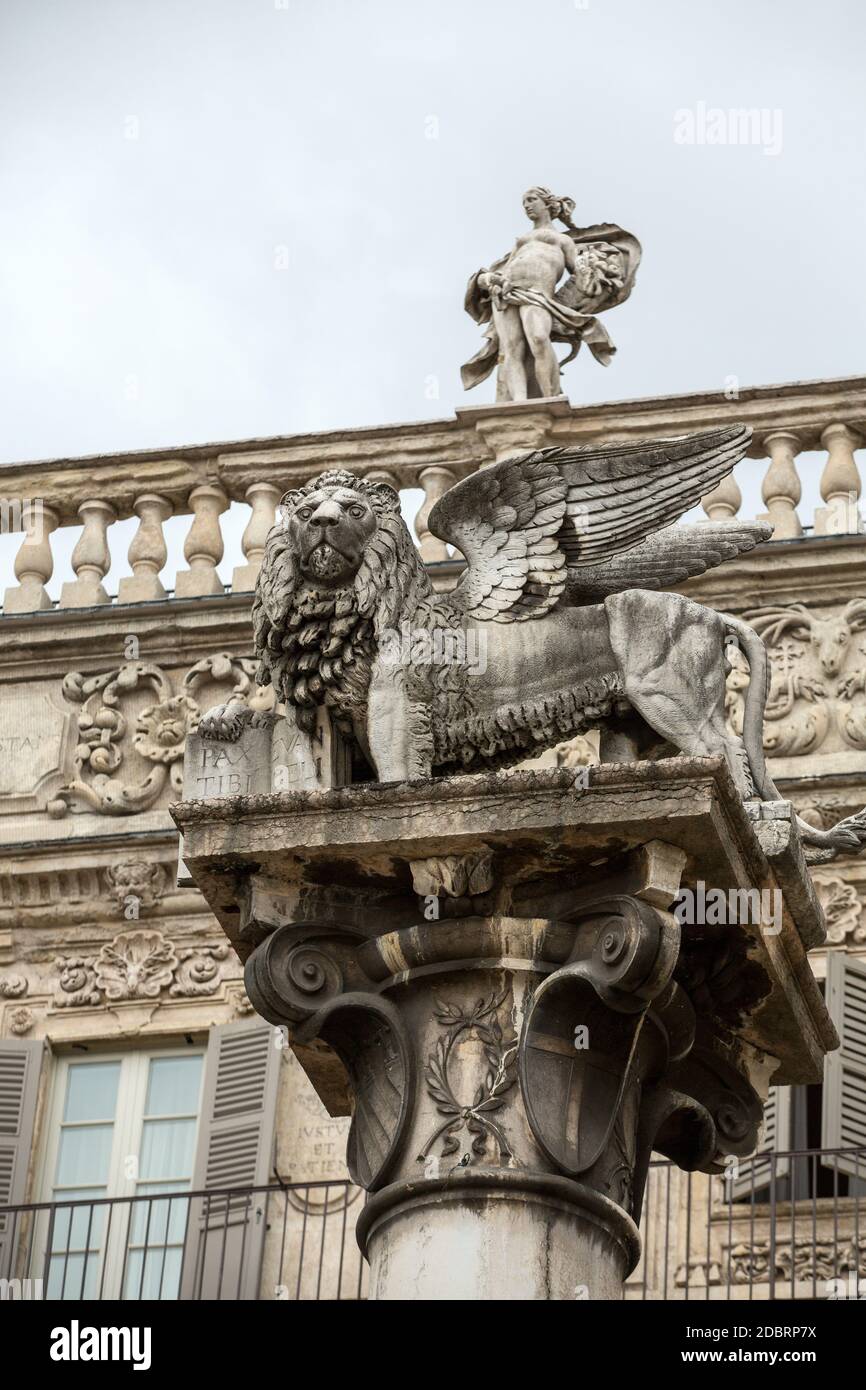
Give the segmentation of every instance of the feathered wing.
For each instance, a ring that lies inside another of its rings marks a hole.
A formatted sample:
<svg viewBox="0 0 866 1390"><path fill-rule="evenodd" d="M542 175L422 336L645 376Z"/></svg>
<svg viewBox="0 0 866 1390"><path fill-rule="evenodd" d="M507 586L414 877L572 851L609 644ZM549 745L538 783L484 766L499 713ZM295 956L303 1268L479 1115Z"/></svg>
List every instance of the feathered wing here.
<svg viewBox="0 0 866 1390"><path fill-rule="evenodd" d="M609 595L633 588L660 590L679 584L751 549L771 536L773 528L768 522L711 523L667 529L646 539L621 556L615 556L603 564L571 570L563 601L567 603L597 602Z"/></svg>
<svg viewBox="0 0 866 1390"><path fill-rule="evenodd" d="M517 621L543 614L556 604L564 589L567 578L566 560L557 540L567 516L567 486L556 462L545 457L549 451L541 451L476 472L445 494L432 508L427 524L433 533L461 549L469 565L457 588L468 612L479 619Z"/></svg>
<svg viewBox="0 0 866 1390"><path fill-rule="evenodd" d="M432 509L427 524L434 535L462 551L469 565L456 591L468 613L481 620L517 621L540 616L556 605L584 568L598 568L672 524L715 487L745 453L752 435L748 428L737 426L666 440L614 445L552 448L510 459L470 475L445 494ZM727 558L723 553L715 560L711 543L696 574Z"/></svg>

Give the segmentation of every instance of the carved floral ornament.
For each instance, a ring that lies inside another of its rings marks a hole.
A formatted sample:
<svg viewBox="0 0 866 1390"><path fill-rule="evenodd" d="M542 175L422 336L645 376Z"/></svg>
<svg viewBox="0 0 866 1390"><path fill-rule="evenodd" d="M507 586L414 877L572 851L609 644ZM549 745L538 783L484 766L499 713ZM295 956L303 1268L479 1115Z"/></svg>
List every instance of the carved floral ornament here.
<svg viewBox="0 0 866 1390"><path fill-rule="evenodd" d="M5 1025L13 1035L22 1036L30 1030L35 1020L33 1011L24 1004L7 1010L5 1016ZM29 983L26 977L18 973L11 973L0 977L0 999L21 1000L28 993Z"/></svg>
<svg viewBox="0 0 866 1390"><path fill-rule="evenodd" d="M826 919L828 944L839 945L848 943L860 945L866 942L866 923L862 922L863 905L854 885L838 877L821 876L813 875L813 882Z"/></svg>
<svg viewBox="0 0 866 1390"><path fill-rule="evenodd" d="M178 948L161 933L153 930L135 930L119 934L93 958L74 956L59 957L56 962L58 973L54 997L54 1007L85 1007L131 1000L156 1000L165 992L176 999L215 995L225 977L221 966L230 954L228 943L204 944Z"/></svg>
<svg viewBox="0 0 866 1390"><path fill-rule="evenodd" d="M202 713L197 697L201 686L234 681L229 703L241 703L254 709L268 707L272 701L271 693L258 693L254 684L255 660L222 652L197 661L183 677L180 690L175 689L170 678L158 665L131 661L94 677L71 671L61 684L65 700L80 706L74 778L59 790L47 809L54 818L66 815L72 807L109 815L129 815L152 807L168 784L179 794L182 789L183 759L187 735L197 727ZM143 690L152 692L154 700L135 715L133 729L124 706L126 699ZM138 781L125 762L131 748L150 768Z"/></svg>
<svg viewBox="0 0 866 1390"><path fill-rule="evenodd" d="M425 1068L426 1086L440 1114L445 1117L427 1140L418 1157L423 1163L440 1139L439 1155L443 1157L459 1152L464 1128L471 1136L471 1155L483 1159L490 1143L500 1162L512 1157L508 1140L493 1115L506 1103L506 1094L516 1084L518 1039L508 1023L504 1030L497 1013L506 999L507 991L480 998L469 1008L439 1000L434 1011L435 1017L445 1030ZM455 1095L449 1071L451 1055L460 1038L474 1034L483 1047L488 1068L471 1101Z"/></svg>
<svg viewBox="0 0 866 1390"><path fill-rule="evenodd" d="M854 599L835 611L813 611L800 603L748 611L742 616L763 638L770 654L771 684L764 719L764 749L773 756L797 756L821 751L866 750L866 645L859 637L866 627L866 599ZM727 679L727 714L733 730L741 732L749 667L737 647L728 647L731 670Z"/></svg>
<svg viewBox="0 0 866 1390"><path fill-rule="evenodd" d="M107 865L80 865L68 867L54 867L9 875L0 885L0 909L9 910L30 909L52 904L92 903L106 898L113 899L121 913L128 918L154 908L167 891L169 884L169 866L153 861L130 859Z"/></svg>

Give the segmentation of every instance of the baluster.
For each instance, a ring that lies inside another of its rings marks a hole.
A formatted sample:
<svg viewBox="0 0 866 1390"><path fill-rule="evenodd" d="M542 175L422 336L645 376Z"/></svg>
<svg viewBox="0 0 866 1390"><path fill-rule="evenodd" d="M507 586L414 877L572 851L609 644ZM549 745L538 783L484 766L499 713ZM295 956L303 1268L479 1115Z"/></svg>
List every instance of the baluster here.
<svg viewBox="0 0 866 1390"><path fill-rule="evenodd" d="M762 498L769 509L756 519L770 521L774 527L773 538L777 540L795 538L802 535L802 526L796 509L801 497L801 484L796 465L796 457L800 450L800 439L792 431L778 430L767 434L763 442L770 462L762 484Z"/></svg>
<svg viewBox="0 0 866 1390"><path fill-rule="evenodd" d="M376 483L377 482L385 483L390 486L399 493L400 489L400 482L397 476L392 470L385 468L374 468L367 469L364 475L364 480L370 482Z"/></svg>
<svg viewBox="0 0 866 1390"><path fill-rule="evenodd" d="M247 563L233 568L232 587L234 592L251 591L255 588L264 553L268 535L273 525L281 491L276 485L266 482L257 482L246 489L245 497L251 506L251 514L240 543Z"/></svg>
<svg viewBox="0 0 866 1390"><path fill-rule="evenodd" d="M223 543L218 516L228 507L228 496L218 484L204 483L193 489L188 497L194 516L193 522L184 544L184 554L190 569L178 572L176 580L176 596L181 597L195 597L223 593L223 586L216 572L216 566L223 557Z"/></svg>
<svg viewBox="0 0 866 1390"><path fill-rule="evenodd" d="M709 494L702 499L702 506L710 520L725 521L737 516L742 503L742 492L732 473L721 480L719 485Z"/></svg>
<svg viewBox="0 0 866 1390"><path fill-rule="evenodd" d="M853 449L859 444L859 436L843 423L831 423L821 432L821 443L829 452L820 482L820 492L827 506L815 510L815 535L859 533L863 528L858 503L861 492L861 480Z"/></svg>
<svg viewBox="0 0 866 1390"><path fill-rule="evenodd" d="M157 494L144 494L135 500L134 510L140 522L128 551L128 558L133 574L121 578L118 589L118 603L130 603L165 598L165 589L158 576L167 561L167 548L163 531L164 523L172 513L171 502Z"/></svg>
<svg viewBox="0 0 866 1390"><path fill-rule="evenodd" d="M63 584L59 603L61 607L87 607L110 602L102 581L112 565L107 538L107 529L117 518L115 508L105 501L91 498L78 507L78 514L83 523L83 531L72 553L71 563L76 579Z"/></svg>
<svg viewBox="0 0 866 1390"><path fill-rule="evenodd" d="M421 557L425 563L434 563L449 559L446 544L432 535L428 528L427 523L430 512L438 499L455 483L456 477L452 470L442 465L430 465L419 472L419 481L424 490L425 499L415 518L415 529L418 537Z"/></svg>
<svg viewBox="0 0 866 1390"><path fill-rule="evenodd" d="M7 614L27 612L49 608L53 605L45 587L53 572L53 558L50 545L50 535L58 526L59 516L51 507L38 500L27 499L21 510L26 534L14 561L14 572L19 581L18 585L5 589L4 610Z"/></svg>

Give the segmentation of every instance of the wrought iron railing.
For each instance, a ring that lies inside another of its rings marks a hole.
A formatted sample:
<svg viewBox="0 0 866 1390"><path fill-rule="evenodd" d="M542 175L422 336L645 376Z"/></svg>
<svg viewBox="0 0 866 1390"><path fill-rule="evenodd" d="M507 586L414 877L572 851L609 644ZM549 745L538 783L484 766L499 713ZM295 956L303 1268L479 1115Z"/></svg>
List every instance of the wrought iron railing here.
<svg viewBox="0 0 866 1390"><path fill-rule="evenodd" d="M57 1299L223 1299L348 1300L366 1297L366 1269L354 1237L354 1223L363 1205L363 1192L348 1182L334 1181L193 1192L162 1192L126 1197L63 1200L0 1208L0 1248L7 1252L0 1296ZM628 1299L665 1300L816 1299L866 1297L866 1148L792 1150L765 1155L723 1178L682 1172L666 1161L652 1162L641 1223L643 1255L627 1286Z"/></svg>
<svg viewBox="0 0 866 1390"><path fill-rule="evenodd" d="M742 1162L725 1177L682 1172L663 1160L652 1163L641 1222L642 1258L627 1287L628 1298L659 1300L749 1300L845 1298L866 1296L866 1148L814 1149L776 1151Z"/></svg>
<svg viewBox="0 0 866 1390"><path fill-rule="evenodd" d="M330 1181L186 1192L162 1192L120 1197L68 1199L0 1208L0 1237L8 1254L1 1296L80 1300L94 1299L233 1300L248 1298L299 1300L362 1298L366 1292L366 1269L354 1238L354 1221L364 1195L350 1182Z"/></svg>

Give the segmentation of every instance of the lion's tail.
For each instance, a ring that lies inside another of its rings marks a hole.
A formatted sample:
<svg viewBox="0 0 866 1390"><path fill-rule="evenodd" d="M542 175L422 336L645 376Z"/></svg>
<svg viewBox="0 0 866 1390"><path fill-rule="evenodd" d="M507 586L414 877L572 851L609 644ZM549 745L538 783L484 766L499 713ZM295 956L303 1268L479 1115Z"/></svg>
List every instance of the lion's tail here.
<svg viewBox="0 0 866 1390"><path fill-rule="evenodd" d="M758 795L767 800L781 799L769 775L763 748L763 717L769 693L769 665L766 647L760 636L746 623L732 615L722 614L727 634L735 638L744 652L749 665L749 683L746 691L743 726L743 739L750 768Z"/></svg>
<svg viewBox="0 0 866 1390"><path fill-rule="evenodd" d="M764 641L748 624L730 614L721 614L728 634L736 639L744 652L749 665L750 677L745 699L743 741L757 792L766 801L784 800L776 787L767 767L763 747L763 718L769 692L769 661ZM866 840L866 810L825 831L815 828L797 816L797 822L803 842L808 845L856 853Z"/></svg>

